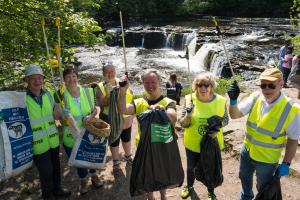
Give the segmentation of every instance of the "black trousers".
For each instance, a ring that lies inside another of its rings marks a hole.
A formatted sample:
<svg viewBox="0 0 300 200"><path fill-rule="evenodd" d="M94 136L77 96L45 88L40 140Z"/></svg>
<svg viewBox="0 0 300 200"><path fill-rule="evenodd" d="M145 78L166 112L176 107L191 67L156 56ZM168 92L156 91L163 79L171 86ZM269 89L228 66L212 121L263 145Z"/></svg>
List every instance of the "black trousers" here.
<svg viewBox="0 0 300 200"><path fill-rule="evenodd" d="M58 148L50 149L44 153L39 155L35 155L33 156L33 160L39 172L40 182L41 183L42 197L45 197L52 194L54 190L60 189L61 185L61 173L59 155L59 147L56 147Z"/></svg>
<svg viewBox="0 0 300 200"><path fill-rule="evenodd" d="M200 158L200 153L198 153L191 151L186 148L185 147L186 152L187 162L187 185L188 187L192 187L194 183L195 179L195 169L198 162ZM214 193L214 188L207 188L208 192Z"/></svg>

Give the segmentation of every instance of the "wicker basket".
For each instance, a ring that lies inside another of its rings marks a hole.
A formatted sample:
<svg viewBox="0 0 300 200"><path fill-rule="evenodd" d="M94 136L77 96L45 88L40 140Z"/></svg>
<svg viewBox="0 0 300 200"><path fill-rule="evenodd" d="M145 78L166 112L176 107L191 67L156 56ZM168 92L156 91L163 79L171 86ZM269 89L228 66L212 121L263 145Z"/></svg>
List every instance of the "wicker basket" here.
<svg viewBox="0 0 300 200"><path fill-rule="evenodd" d="M89 122L84 124L84 127L92 134L98 137L108 137L110 134L111 130L110 125L101 119L95 118L94 118Z"/></svg>

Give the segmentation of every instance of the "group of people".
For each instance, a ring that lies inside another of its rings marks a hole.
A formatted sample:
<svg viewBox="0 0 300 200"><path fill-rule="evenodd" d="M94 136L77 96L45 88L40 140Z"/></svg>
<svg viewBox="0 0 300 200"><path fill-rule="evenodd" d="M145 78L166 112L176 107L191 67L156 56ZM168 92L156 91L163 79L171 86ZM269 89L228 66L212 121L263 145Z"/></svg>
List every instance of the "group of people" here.
<svg viewBox="0 0 300 200"><path fill-rule="evenodd" d="M290 39L286 39L283 46L280 48L279 55L278 60L279 58L279 68L283 74L284 79L285 83L284 82L284 87L287 87L287 83L289 80L293 87L297 88L298 90L298 99L300 99L300 80L299 76L300 66L300 54L293 55L294 48L291 44L291 40Z"/></svg>
<svg viewBox="0 0 300 200"><path fill-rule="evenodd" d="M300 106L285 96L281 90L284 86L284 76L277 68L266 69L260 76L260 85L261 91L253 93L241 103L237 103L240 92L240 88L235 81L227 91L230 99L228 111L227 98L215 93L216 83L216 77L209 72L201 72L193 81L193 93L186 96L184 108L177 120L177 105L179 101L178 96L173 100L163 95L161 88L162 80L160 74L155 70L146 70L142 77L145 94L142 98L133 99L127 75L117 79L115 67L112 63L108 63L103 66L103 73L104 81L100 82L94 89L81 87L78 83L78 74L75 68L64 68L63 76L66 88L59 98L55 97L48 91L43 88L44 76L42 69L36 65L29 65L25 72L25 80L28 84L26 100L33 133L33 142L34 162L39 172L43 199L53 199L58 196L69 197L71 192L61 187L61 176L59 156L59 139L58 132L55 126L55 120L59 120L63 127L63 145L68 158L70 156L74 142L70 126L65 116L71 113L79 128L96 116L108 122L108 109L111 91L114 86L118 86L120 82L125 83L119 86L118 97L116 105L124 120L121 137L110 145L114 168L119 168L121 159L119 152L120 139L125 153L124 158L130 165L134 158L131 151L131 127L134 114L138 115L149 109L154 110L158 109L164 110L173 125L178 121L184 129L184 143L187 161L187 183L183 188L180 195L184 199L191 195L195 178L195 168L201 153L201 141L208 127L208 119L218 120L221 126L212 137L216 137L220 148L224 148L223 132L221 127L229 124L229 116L234 119L248 115L245 136L241 153L239 177L242 183L241 200L253 199L254 195L252 189L254 172L256 171L258 192L271 179L274 174L279 177L288 175L291 162L296 152L300 131ZM99 179L96 170L78 168L77 172L80 179L80 194L88 193L88 174L91 174L91 184L98 188L103 185L103 181ZM208 188L208 199L217 199L213 188ZM161 199L166 199L166 189L160 190ZM140 130L137 131L136 146L140 143ZM172 86L176 88L176 77L172 76ZM151 200L155 199L152 191L146 197ZM280 162L281 153L284 148L286 153Z"/></svg>

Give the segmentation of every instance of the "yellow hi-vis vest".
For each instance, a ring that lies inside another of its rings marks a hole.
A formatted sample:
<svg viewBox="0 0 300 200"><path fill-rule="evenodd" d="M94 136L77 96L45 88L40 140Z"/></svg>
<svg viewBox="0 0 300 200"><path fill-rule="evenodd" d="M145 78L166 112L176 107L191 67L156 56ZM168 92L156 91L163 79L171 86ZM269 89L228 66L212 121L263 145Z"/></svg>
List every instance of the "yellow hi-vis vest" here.
<svg viewBox="0 0 300 200"><path fill-rule="evenodd" d="M51 148L55 148L59 146L59 139L53 116L53 110L55 103L52 95L47 91L42 96L42 107L30 96L26 94L26 101L27 109L29 114L30 122L33 133L33 154L38 155L43 154Z"/></svg>
<svg viewBox="0 0 300 200"><path fill-rule="evenodd" d="M65 106L69 109L70 109L71 113L75 120L79 129L83 126L83 118L93 112L94 106L94 96L93 89L91 88L84 88L80 87L80 103L81 109L79 108L71 95L68 90L65 90L64 96L65 102ZM72 148L75 142L71 132L70 131L69 126L65 126L64 128L63 137L63 144L68 147Z"/></svg>
<svg viewBox="0 0 300 200"><path fill-rule="evenodd" d="M101 82L97 84L99 85L98 86L101 91L101 92L105 97L108 96L106 87L108 87L103 83L105 82ZM129 88L126 91L126 97L125 95L126 100L126 104L131 103L133 100L133 96ZM102 113L108 116L109 108L108 104L107 106L102 107L101 110ZM122 115L125 117L128 115Z"/></svg>
<svg viewBox="0 0 300 200"><path fill-rule="evenodd" d="M150 106L147 101L143 98L139 98L134 100L135 110L136 116L137 116L148 109ZM165 108L171 103L174 102L174 101L166 97L165 96L162 100L157 103ZM136 145L137 147L140 139L140 132L141 132L140 128L140 124L138 124L138 134L136 136Z"/></svg>
<svg viewBox="0 0 300 200"><path fill-rule="evenodd" d="M192 100L194 105L194 109L191 118L190 125L188 128L184 128L184 144L186 148L193 152L200 153L200 148L201 150L200 144L204 135L206 131L207 123L207 119L214 115L221 116L219 117L224 117L225 112L226 100L225 98L215 93L216 97L210 102L203 102L199 101L194 92L192 95ZM224 148L223 130L222 127L217 134L217 138L219 146L221 150ZM186 95L185 97L186 107L191 101L191 95Z"/></svg>
<svg viewBox="0 0 300 200"><path fill-rule="evenodd" d="M252 159L260 162L269 163L273 164L278 162L287 139L286 133L286 129L290 124L294 118L296 114L300 112L300 108L299 105L294 104L285 96L276 103L267 114L263 117L261 116L262 104L262 96L256 93L257 94L252 94L252 98L254 98L255 103L251 110L247 120L246 130L246 134L244 140L244 144L250 155Z"/></svg>

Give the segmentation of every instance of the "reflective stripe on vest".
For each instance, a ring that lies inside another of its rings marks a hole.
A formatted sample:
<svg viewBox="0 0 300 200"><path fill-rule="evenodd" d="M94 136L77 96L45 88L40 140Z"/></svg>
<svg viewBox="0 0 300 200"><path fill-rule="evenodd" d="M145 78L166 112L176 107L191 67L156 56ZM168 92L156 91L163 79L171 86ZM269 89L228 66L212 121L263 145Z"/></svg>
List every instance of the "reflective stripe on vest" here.
<svg viewBox="0 0 300 200"><path fill-rule="evenodd" d="M49 99L52 106L53 109L55 105L55 104L54 100L51 94L47 91L46 92L47 97L48 95L48 99Z"/></svg>
<svg viewBox="0 0 300 200"><path fill-rule="evenodd" d="M282 148L286 145L284 144L272 144L266 143L259 141L258 141L254 139L253 138L251 135L246 133L246 138L252 143L256 145L268 148Z"/></svg>
<svg viewBox="0 0 300 200"><path fill-rule="evenodd" d="M246 135L244 140L244 144L246 148L249 152L251 159L261 162L273 164L277 163L281 155L282 151L285 146L287 137L286 129L290 124L299 110L297 106L295 106L284 96L273 105L269 112L262 116L261 111L263 105L262 94L254 104L251 111L248 116L246 130Z"/></svg>
<svg viewBox="0 0 300 200"><path fill-rule="evenodd" d="M94 107L92 102L91 97L89 93L89 88L84 88L84 91L86 96L88 100L88 101L91 111L92 112L94 108L92 107Z"/></svg>
<svg viewBox="0 0 300 200"><path fill-rule="evenodd" d="M54 103L53 98L50 93L46 91L46 93L41 96L43 103L41 107L31 96L27 95L26 100L27 107L30 119L31 127L33 131L33 151L34 155L38 155L43 153L47 151L51 148L55 148L59 146L59 140L56 127L54 126L53 109ZM53 137L49 137L51 135L55 134Z"/></svg>
<svg viewBox="0 0 300 200"><path fill-rule="evenodd" d="M65 100L67 103L73 117L77 124L78 128L81 128L83 124L83 118L91 113L91 110L95 109L94 108L94 102L90 100L94 99L94 94L92 88L83 88L79 85L80 91L80 101L81 111L78 107L73 98L68 90L65 91L64 96ZM75 141L70 131L69 126L65 126L64 128L63 135L63 141L64 145L71 148L74 145Z"/></svg>
<svg viewBox="0 0 300 200"><path fill-rule="evenodd" d="M279 137L281 137L286 136L286 132L280 133L280 131L282 128L292 107L292 105L291 103L287 103L280 117L279 122L278 122L276 127L274 131L270 131L265 129L261 127L257 127L257 124L249 121L247 121L247 125L254 129L256 129L256 131L262 134L264 134L270 136L275 139Z"/></svg>
<svg viewBox="0 0 300 200"><path fill-rule="evenodd" d="M37 138L42 137L48 134L52 135L53 134L57 132L56 127L50 127L49 129L40 131L36 131L33 135L34 140L35 139L39 139Z"/></svg>
<svg viewBox="0 0 300 200"><path fill-rule="evenodd" d="M51 116L49 115L50 116L45 116L41 118L37 119L34 119L30 121L31 125L34 125L40 123L44 121L54 121L54 119L52 115Z"/></svg>
<svg viewBox="0 0 300 200"><path fill-rule="evenodd" d="M200 153L202 139L207 130L206 130L208 125L207 120L210 116L216 115L220 117L224 117L226 105L226 99L219 95L215 94L215 98L209 102L203 102L199 101L194 92L192 98L194 106L194 110L192 114L190 123L189 127L184 129L184 146L191 151L198 153ZM220 130L217 134L217 138L220 149L224 148L223 130L221 127ZM191 94L185 96L185 100L186 106L191 102Z"/></svg>

